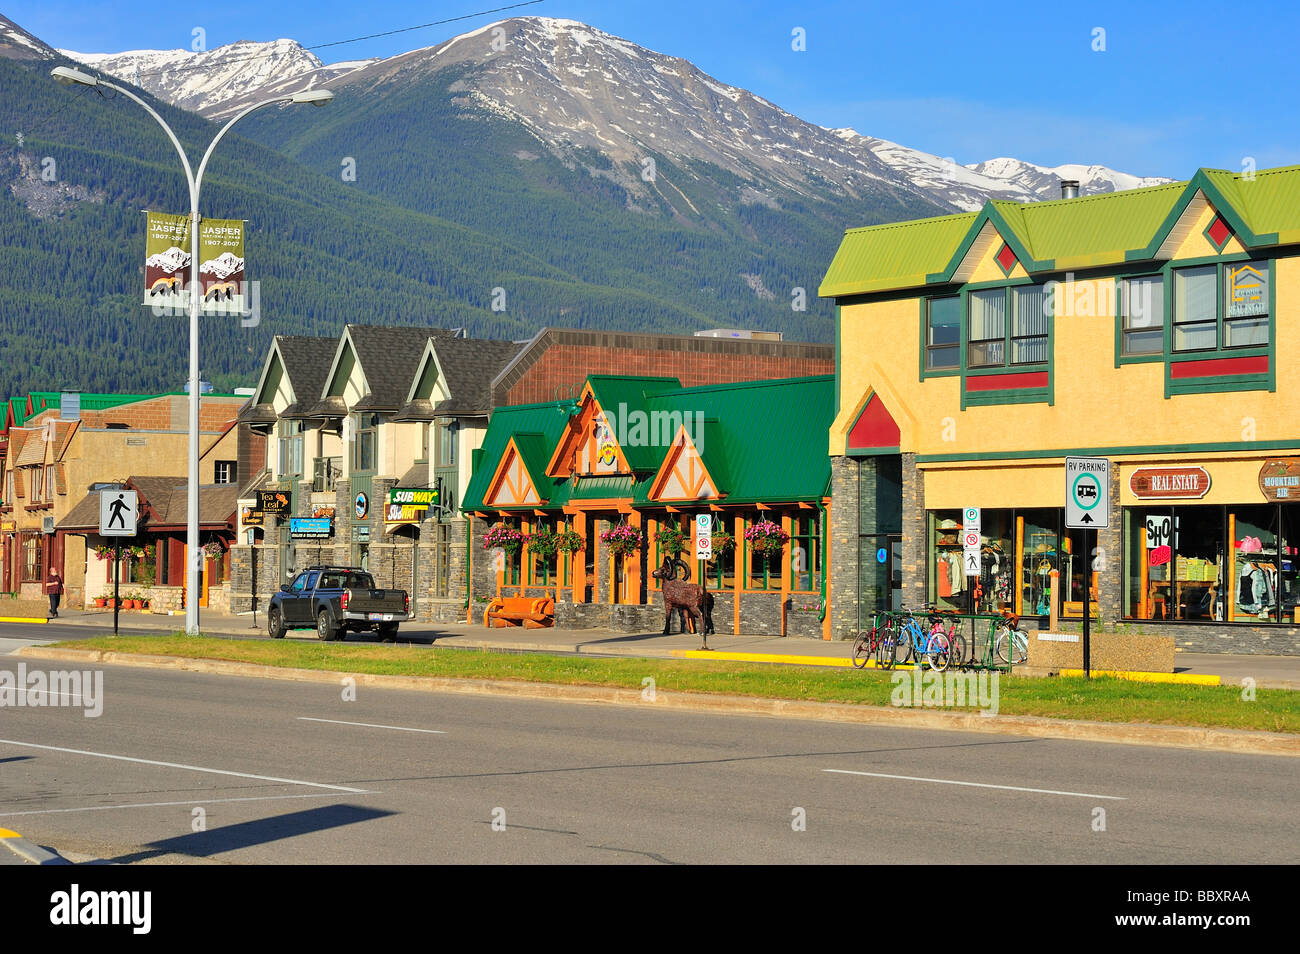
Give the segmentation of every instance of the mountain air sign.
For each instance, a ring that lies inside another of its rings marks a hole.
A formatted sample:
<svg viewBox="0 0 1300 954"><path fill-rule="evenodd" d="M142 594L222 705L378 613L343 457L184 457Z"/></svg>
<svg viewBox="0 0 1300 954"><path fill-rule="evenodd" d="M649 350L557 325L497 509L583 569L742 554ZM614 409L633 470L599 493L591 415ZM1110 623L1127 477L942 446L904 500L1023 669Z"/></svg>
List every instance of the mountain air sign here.
<svg viewBox="0 0 1300 954"><path fill-rule="evenodd" d="M393 488L388 491L384 515L384 522L389 525L408 524L417 524L424 520L430 507L439 507L439 490L435 488Z"/></svg>
<svg viewBox="0 0 1300 954"><path fill-rule="evenodd" d="M147 212L144 304L179 314L188 313L191 254L190 220L189 216ZM200 247L199 280L202 291L202 310L207 313L222 314L243 313L245 301L244 288L244 222L240 220L202 219L200 225Z"/></svg>

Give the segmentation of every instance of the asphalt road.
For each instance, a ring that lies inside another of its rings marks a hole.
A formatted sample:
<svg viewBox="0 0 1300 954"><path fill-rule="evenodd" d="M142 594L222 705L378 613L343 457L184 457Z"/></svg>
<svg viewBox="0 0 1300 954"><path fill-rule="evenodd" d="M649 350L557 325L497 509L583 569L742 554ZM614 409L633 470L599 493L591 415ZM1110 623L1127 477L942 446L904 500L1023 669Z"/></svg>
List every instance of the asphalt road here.
<svg viewBox="0 0 1300 954"><path fill-rule="evenodd" d="M346 702L343 687L104 666L102 715L89 719L76 707L0 707L0 823L75 860L127 863L726 862L1296 863L1300 853L1292 812L1300 762L1292 759L657 710L654 705L620 707L361 688ZM66 662L0 657L0 670L66 668Z"/></svg>

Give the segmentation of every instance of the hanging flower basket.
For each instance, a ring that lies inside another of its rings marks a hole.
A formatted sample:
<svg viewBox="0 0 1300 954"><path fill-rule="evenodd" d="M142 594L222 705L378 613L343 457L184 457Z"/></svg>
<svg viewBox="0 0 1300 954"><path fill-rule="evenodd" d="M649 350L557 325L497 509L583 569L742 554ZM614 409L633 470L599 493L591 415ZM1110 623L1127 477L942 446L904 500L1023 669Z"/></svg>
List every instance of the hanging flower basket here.
<svg viewBox="0 0 1300 954"><path fill-rule="evenodd" d="M556 535L556 546L559 551L571 554L576 553L584 549L585 545L585 538L580 534L572 530L564 530Z"/></svg>
<svg viewBox="0 0 1300 954"><path fill-rule="evenodd" d="M542 528L525 538L531 554L546 560L553 558L558 550L558 534L547 528Z"/></svg>
<svg viewBox="0 0 1300 954"><path fill-rule="evenodd" d="M656 531L655 540L659 545L661 554L667 557L676 558L688 549L687 535L685 531L679 527L668 525Z"/></svg>
<svg viewBox="0 0 1300 954"><path fill-rule="evenodd" d="M626 524L620 524L602 532L600 536L601 541L606 544L614 555L621 557L637 552L641 548L643 541L641 531Z"/></svg>
<svg viewBox="0 0 1300 954"><path fill-rule="evenodd" d="M213 540L201 546L206 556L213 559L217 559L221 557L225 551L223 544L219 541Z"/></svg>
<svg viewBox="0 0 1300 954"><path fill-rule="evenodd" d="M711 534L712 549L715 554L725 554L731 552L735 547L735 539L733 535L724 531L716 531Z"/></svg>
<svg viewBox="0 0 1300 954"><path fill-rule="evenodd" d="M767 561L780 553L789 539L789 535L773 522L768 520L764 520L750 526L745 532L745 538L755 552L761 554Z"/></svg>
<svg viewBox="0 0 1300 954"><path fill-rule="evenodd" d="M519 552L523 545L525 539L523 534L518 530L498 523L492 527L484 535L484 545L489 549L500 549L507 553L512 555Z"/></svg>

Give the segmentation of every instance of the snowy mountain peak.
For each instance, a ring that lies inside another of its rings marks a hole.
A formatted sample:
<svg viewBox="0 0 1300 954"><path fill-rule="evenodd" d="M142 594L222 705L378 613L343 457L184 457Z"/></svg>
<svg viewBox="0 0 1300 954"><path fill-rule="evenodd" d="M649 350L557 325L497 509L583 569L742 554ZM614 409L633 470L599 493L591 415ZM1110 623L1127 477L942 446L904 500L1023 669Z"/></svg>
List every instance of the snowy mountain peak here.
<svg viewBox="0 0 1300 954"><path fill-rule="evenodd" d="M1101 165L1065 164L1053 167L1047 167L1008 157L999 157L964 167L982 175L1036 193L1039 198L1046 199L1060 198L1060 182L1065 179L1079 182L1081 195L1118 191L1164 184L1174 180L1160 177L1142 177L1120 172Z"/></svg>
<svg viewBox="0 0 1300 954"><path fill-rule="evenodd" d="M25 60L52 59L57 55L53 49L4 16L0 14L0 58Z"/></svg>
<svg viewBox="0 0 1300 954"><path fill-rule="evenodd" d="M118 53L89 53L61 50L64 55L117 79L133 84L175 105L212 118L220 118L231 112L246 98L270 87L276 87L276 94L309 88L345 72L367 65L372 61L357 61L328 68L312 53L290 38L267 42L240 41L205 51L173 50L137 50ZM290 83L291 89L280 89Z"/></svg>

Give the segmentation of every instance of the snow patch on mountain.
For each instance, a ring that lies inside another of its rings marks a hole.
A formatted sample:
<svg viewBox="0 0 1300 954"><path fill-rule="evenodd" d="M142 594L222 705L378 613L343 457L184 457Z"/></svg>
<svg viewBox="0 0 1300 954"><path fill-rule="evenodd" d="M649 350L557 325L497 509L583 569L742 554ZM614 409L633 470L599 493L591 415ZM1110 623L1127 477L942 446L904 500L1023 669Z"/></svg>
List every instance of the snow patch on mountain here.
<svg viewBox="0 0 1300 954"><path fill-rule="evenodd" d="M284 95L314 86L369 65L375 60L357 60L326 66L316 56L291 39L280 39L268 42L241 41L208 51L172 50L136 50L117 53L87 53L63 49L61 53L103 73L143 89L179 107L213 118L225 118L259 95Z"/></svg>

